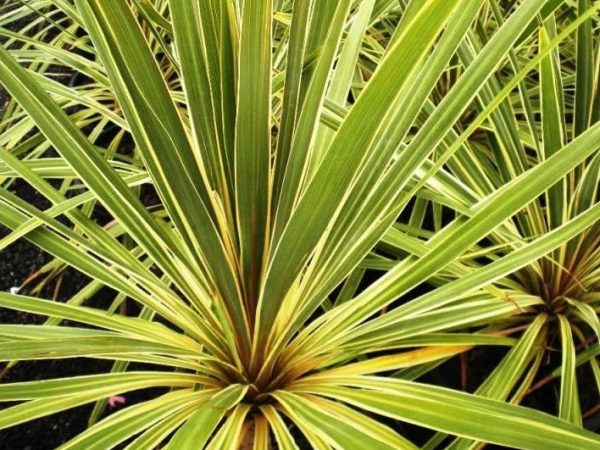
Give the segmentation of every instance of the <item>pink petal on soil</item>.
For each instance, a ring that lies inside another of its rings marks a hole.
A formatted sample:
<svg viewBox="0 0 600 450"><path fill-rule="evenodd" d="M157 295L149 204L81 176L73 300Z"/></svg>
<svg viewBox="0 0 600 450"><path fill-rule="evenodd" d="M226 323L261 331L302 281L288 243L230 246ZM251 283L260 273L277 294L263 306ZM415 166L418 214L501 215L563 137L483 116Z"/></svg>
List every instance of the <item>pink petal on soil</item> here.
<svg viewBox="0 0 600 450"><path fill-rule="evenodd" d="M113 396L108 399L108 403L111 408L113 408L117 406L118 405L124 405L126 401L125 397L117 395L118 396Z"/></svg>

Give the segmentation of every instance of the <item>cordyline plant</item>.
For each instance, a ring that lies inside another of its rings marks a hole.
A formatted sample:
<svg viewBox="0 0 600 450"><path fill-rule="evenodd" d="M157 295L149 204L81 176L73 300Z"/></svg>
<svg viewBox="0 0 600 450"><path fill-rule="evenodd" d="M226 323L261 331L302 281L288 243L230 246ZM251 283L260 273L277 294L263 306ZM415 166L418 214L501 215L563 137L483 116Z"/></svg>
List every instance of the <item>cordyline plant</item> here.
<svg viewBox="0 0 600 450"><path fill-rule="evenodd" d="M2 361L87 357L116 361L110 374L0 384L0 402L20 402L0 410L0 429L83 404L96 402L88 429L60 448L105 449L125 443L127 449L277 448L399 449L417 447L398 432L401 421L438 431L426 447L472 448L491 442L518 448L600 449L600 437L582 428L575 377L576 364L590 363L597 377L599 244L597 191L600 141L598 118L598 10L596 2L464 0L168 0L32 0L2 13L0 32L8 39L0 52L0 82L12 97L0 126L0 223L13 231L0 241L0 249L23 237L56 257L48 269L71 266L93 280L66 303L0 292L0 306L48 317L43 325L0 325ZM421 383L415 380L445 360L477 346L508 346L506 356L475 395ZM544 342L562 348L559 417L514 405L531 388L544 354ZM106 398L149 387L169 387L169 392L101 418ZM10 193L10 183L22 178L53 204L43 211ZM86 307L83 302L104 286L117 292L109 310ZM161 201L149 209L140 199L140 186L153 186ZM142 305L138 318L115 313L125 298ZM98 203L115 219L102 227L90 217ZM4 27L25 18L31 19L18 33ZM385 271L378 279L364 275L368 267ZM130 363L142 363L156 370L130 371ZM431 226L423 219L431 207Z"/></svg>

